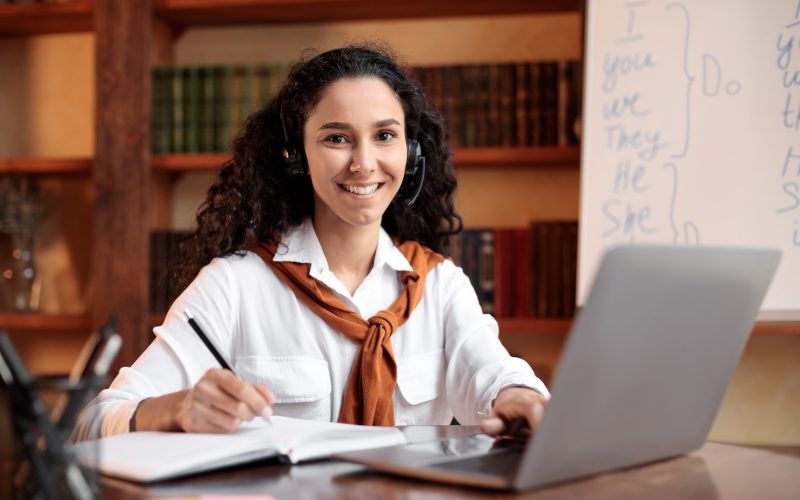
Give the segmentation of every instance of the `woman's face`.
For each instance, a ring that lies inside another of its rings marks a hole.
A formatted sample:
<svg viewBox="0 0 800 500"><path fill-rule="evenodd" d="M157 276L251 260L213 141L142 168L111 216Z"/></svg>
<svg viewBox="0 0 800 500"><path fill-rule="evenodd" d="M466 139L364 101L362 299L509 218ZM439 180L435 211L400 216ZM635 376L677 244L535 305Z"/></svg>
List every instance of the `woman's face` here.
<svg viewBox="0 0 800 500"><path fill-rule="evenodd" d="M304 146L315 197L315 222L324 224L360 226L380 225L382 215L398 191L403 180L407 154L403 110L400 100L389 86L376 77L341 78L328 86L318 104L311 112L304 126Z"/></svg>

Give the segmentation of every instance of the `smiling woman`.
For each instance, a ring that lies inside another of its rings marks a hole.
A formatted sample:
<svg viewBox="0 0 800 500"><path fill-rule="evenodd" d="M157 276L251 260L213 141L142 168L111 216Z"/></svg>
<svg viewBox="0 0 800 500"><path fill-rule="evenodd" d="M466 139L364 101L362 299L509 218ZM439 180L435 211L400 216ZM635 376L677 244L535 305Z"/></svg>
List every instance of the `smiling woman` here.
<svg viewBox="0 0 800 500"><path fill-rule="evenodd" d="M222 168L197 215L198 228L184 246L181 268L185 289L173 304L149 349L90 404L81 418L80 437L139 430L234 431L243 420L270 414L371 425L448 424L454 416L462 423L482 423L488 433L501 433L508 422L523 417L534 428L541 417L549 392L524 361L510 357L499 341L496 321L483 313L467 276L447 257L449 237L461 231L461 220L452 207L456 182L442 121L416 83L387 52L368 46L352 46L325 52L295 66L276 98L250 117L234 143L232 160ZM180 314L189 309L233 370L223 371Z"/></svg>
<svg viewBox="0 0 800 500"><path fill-rule="evenodd" d="M323 233L339 236L346 241L350 232L367 226L376 239L382 216L399 190L404 177L407 151L403 108L398 98L387 84L376 78L344 78L333 83L325 91L322 98L307 119L304 129L304 145L315 199L314 210L315 229L320 240L324 238Z"/></svg>

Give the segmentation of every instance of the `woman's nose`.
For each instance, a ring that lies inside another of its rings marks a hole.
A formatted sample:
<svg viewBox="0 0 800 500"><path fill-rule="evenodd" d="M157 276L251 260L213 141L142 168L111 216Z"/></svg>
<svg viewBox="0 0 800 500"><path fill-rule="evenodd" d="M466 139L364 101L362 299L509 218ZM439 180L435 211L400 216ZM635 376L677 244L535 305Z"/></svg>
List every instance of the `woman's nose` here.
<svg viewBox="0 0 800 500"><path fill-rule="evenodd" d="M350 167L350 171L354 173L370 173L376 170L376 159L374 154L369 145L359 145L354 148Z"/></svg>

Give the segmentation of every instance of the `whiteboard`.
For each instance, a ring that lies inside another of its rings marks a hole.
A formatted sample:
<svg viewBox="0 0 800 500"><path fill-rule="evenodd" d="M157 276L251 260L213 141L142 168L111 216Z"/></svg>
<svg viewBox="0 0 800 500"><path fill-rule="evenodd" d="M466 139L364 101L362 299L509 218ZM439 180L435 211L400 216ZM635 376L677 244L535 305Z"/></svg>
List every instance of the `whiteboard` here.
<svg viewBox="0 0 800 500"><path fill-rule="evenodd" d="M633 243L715 244L777 247L783 251L782 263L762 305L760 319L800 319L800 0L687 0L680 2L665 0L588 0L581 189L581 227L579 261L578 304L584 303L602 253L609 245Z"/></svg>

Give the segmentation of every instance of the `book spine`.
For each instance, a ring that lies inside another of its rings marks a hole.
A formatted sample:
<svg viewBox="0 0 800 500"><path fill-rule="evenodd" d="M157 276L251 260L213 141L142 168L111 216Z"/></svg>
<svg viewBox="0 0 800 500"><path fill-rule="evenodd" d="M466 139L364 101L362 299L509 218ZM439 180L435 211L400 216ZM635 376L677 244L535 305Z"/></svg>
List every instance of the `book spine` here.
<svg viewBox="0 0 800 500"><path fill-rule="evenodd" d="M514 79L515 68L513 64L502 64L500 71L500 104L501 139L501 145L506 147L515 145L516 139L515 127L514 125L516 114L514 107L515 77Z"/></svg>
<svg viewBox="0 0 800 500"><path fill-rule="evenodd" d="M545 133L543 140L543 145L556 145L558 142L558 70L557 63L551 62L541 64L542 76L542 108L544 119L544 123L543 130Z"/></svg>
<svg viewBox="0 0 800 500"><path fill-rule="evenodd" d="M253 110L253 90L252 67L250 66L244 66L240 68L241 74L239 101L236 131L239 132L243 127L246 120Z"/></svg>
<svg viewBox="0 0 800 500"><path fill-rule="evenodd" d="M476 125L477 129L476 136L476 146L490 146L490 140L489 116L490 98L490 82L489 84L490 74L489 65L480 65L476 67L477 75L478 94L476 106Z"/></svg>
<svg viewBox="0 0 800 500"><path fill-rule="evenodd" d="M494 295L494 314L499 317L509 316L510 309L508 306L513 296L510 292L510 279L512 276L509 272L508 265L511 260L510 256L513 251L513 247L509 244L509 230L500 228L494 229L494 276L495 280Z"/></svg>
<svg viewBox="0 0 800 500"><path fill-rule="evenodd" d="M270 65L258 65L254 70L255 87L257 92L257 96L254 100L255 102L255 106L259 108L264 106L269 102L272 97L272 88L271 75L272 71Z"/></svg>
<svg viewBox="0 0 800 500"><path fill-rule="evenodd" d="M444 95L446 119L448 133L452 147L462 147L458 131L458 123L460 119L458 111L458 100L460 96L460 92L459 79L457 75L457 68L451 67L443 67Z"/></svg>
<svg viewBox="0 0 800 500"><path fill-rule="evenodd" d="M500 109L501 105L499 93L500 93L500 85L499 67L496 63L489 66L488 87L488 119L489 135L488 146L499 146L502 142L502 135L500 121Z"/></svg>
<svg viewBox="0 0 800 500"><path fill-rule="evenodd" d="M529 145L528 130L528 111L529 107L528 96L528 91L529 85L528 81L529 75L529 64L520 63L515 65L516 74L515 85L516 97L515 101L516 123L516 145L521 146Z"/></svg>
<svg viewBox="0 0 800 500"><path fill-rule="evenodd" d="M549 251L549 256L547 286L548 302L547 313L547 317L562 317L562 295L560 291L562 282L563 266L563 253L562 246L563 240L562 231L563 227L561 223L556 221L548 223L550 230L550 235L548 243Z"/></svg>
<svg viewBox="0 0 800 500"><path fill-rule="evenodd" d="M565 221L563 224L563 250L564 248L562 267L563 271L562 288L562 316L567 317L571 317L575 315L576 296L577 274L578 242L578 221Z"/></svg>
<svg viewBox="0 0 800 500"><path fill-rule="evenodd" d="M189 67L184 69L184 109L185 151L189 153L197 153L199 150L199 89L198 67Z"/></svg>
<svg viewBox="0 0 800 500"><path fill-rule="evenodd" d="M569 144L568 132L570 88L569 79L569 62L565 60L560 60L557 64L558 75L557 96L557 142L559 146L565 146Z"/></svg>
<svg viewBox="0 0 800 500"><path fill-rule="evenodd" d="M542 135L542 114L541 105L540 82L541 77L540 66L538 63L528 64L529 73L528 78L529 89L528 96L528 140L527 144L533 146L538 146L543 144Z"/></svg>
<svg viewBox="0 0 800 500"><path fill-rule="evenodd" d="M159 314L166 312L167 306L166 280L167 260L167 232L157 230L150 233L150 310L152 313Z"/></svg>
<svg viewBox="0 0 800 500"><path fill-rule="evenodd" d="M172 67L172 111L171 115L172 129L172 153L178 153L185 152L184 132L184 75L183 68Z"/></svg>
<svg viewBox="0 0 800 500"><path fill-rule="evenodd" d="M495 251L494 240L494 230L490 229L483 229L478 234L478 247L479 251L478 260L478 273L479 297L483 312L489 314L494 314L494 294L495 290L494 255Z"/></svg>
<svg viewBox="0 0 800 500"><path fill-rule="evenodd" d="M215 144L215 151L220 152L227 151L230 146L231 136L231 123L230 119L231 113L232 71L232 67L229 65L215 67L214 72L216 104L215 109L215 129L216 133Z"/></svg>
<svg viewBox="0 0 800 500"><path fill-rule="evenodd" d="M513 251L513 260L510 265L512 276L512 292L513 300L510 308L509 315L516 317L527 317L533 315L530 304L531 298L531 272L529 263L530 259L530 249L529 232L528 228L517 228L510 231Z"/></svg>
<svg viewBox="0 0 800 500"><path fill-rule="evenodd" d="M201 105L200 110L201 121L200 152L213 152L215 149L215 125L214 121L216 100L213 70L213 67L203 67L200 70L199 78L200 76L202 93L200 100Z"/></svg>

